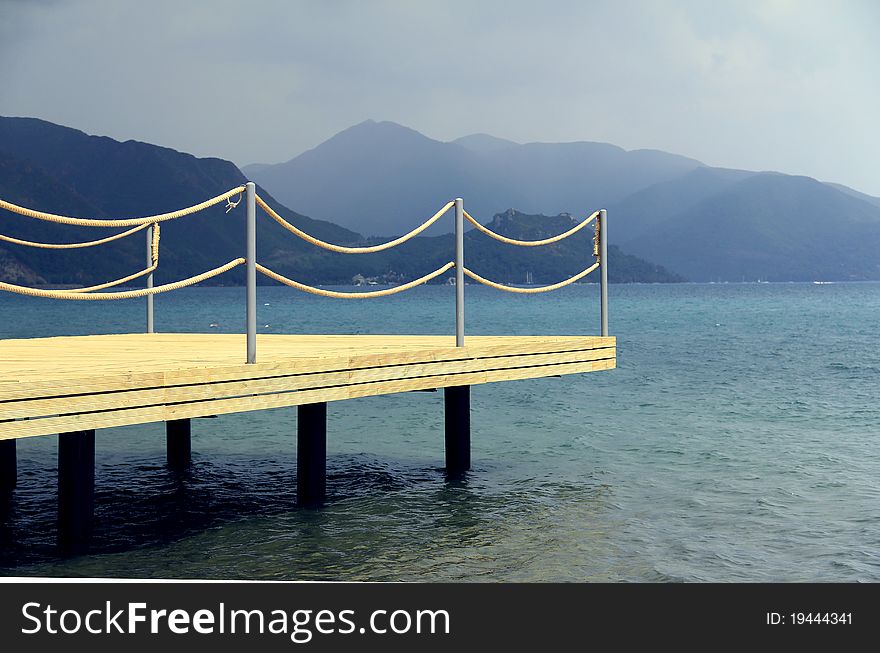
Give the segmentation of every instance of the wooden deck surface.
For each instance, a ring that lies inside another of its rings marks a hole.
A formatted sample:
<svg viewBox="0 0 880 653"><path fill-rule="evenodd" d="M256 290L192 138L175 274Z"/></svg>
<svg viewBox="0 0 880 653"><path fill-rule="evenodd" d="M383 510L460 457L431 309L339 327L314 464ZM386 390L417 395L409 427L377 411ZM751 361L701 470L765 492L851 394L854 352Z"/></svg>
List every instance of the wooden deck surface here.
<svg viewBox="0 0 880 653"><path fill-rule="evenodd" d="M0 340L0 440L72 431L229 413L400 392L604 370L616 367L615 337L575 336L468 336L465 347L456 349L453 336L410 336L258 335L257 364L244 364L245 336L230 334L125 334L111 335Z"/></svg>

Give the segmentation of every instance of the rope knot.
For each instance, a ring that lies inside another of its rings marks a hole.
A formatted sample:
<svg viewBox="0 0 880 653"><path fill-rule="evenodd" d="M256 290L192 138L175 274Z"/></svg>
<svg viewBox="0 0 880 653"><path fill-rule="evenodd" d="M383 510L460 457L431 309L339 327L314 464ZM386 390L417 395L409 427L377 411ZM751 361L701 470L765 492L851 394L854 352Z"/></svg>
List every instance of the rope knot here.
<svg viewBox="0 0 880 653"><path fill-rule="evenodd" d="M160 223L153 223L152 228L151 255L153 266L157 266L159 259Z"/></svg>
<svg viewBox="0 0 880 653"><path fill-rule="evenodd" d="M232 210L236 208L240 203L242 199L243 195L243 191L241 191L237 200L234 203L231 199L231 195L227 200L226 211L227 214Z"/></svg>

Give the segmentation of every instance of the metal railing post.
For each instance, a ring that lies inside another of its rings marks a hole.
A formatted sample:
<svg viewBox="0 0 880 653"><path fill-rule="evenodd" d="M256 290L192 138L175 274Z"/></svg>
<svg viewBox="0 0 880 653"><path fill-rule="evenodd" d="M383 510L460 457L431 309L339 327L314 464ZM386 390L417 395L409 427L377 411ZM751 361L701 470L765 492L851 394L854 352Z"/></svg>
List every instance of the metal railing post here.
<svg viewBox="0 0 880 653"><path fill-rule="evenodd" d="M154 333L154 297L151 293L146 296L146 333ZM150 225L146 230L146 259L147 267L153 266L152 249L153 236L155 225ZM146 289L152 289L154 284L154 279L152 271L146 278Z"/></svg>
<svg viewBox="0 0 880 653"><path fill-rule="evenodd" d="M247 363L252 364L256 362L256 213L255 186L254 182L247 182L246 187L246 316L247 348Z"/></svg>
<svg viewBox="0 0 880 653"><path fill-rule="evenodd" d="M601 312L601 336L608 336L608 252L607 225L607 213L605 209L601 209L599 216L600 274Z"/></svg>
<svg viewBox="0 0 880 653"><path fill-rule="evenodd" d="M455 239L456 243L455 266L456 275L455 279L456 293L456 347L464 347L464 229L463 202L462 198L455 198Z"/></svg>

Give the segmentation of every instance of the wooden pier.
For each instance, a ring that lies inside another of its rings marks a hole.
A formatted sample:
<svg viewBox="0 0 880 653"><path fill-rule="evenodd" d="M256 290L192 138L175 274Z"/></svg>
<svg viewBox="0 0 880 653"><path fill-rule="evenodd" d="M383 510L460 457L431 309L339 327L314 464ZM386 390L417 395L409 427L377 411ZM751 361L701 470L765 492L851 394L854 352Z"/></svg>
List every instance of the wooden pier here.
<svg viewBox="0 0 880 653"><path fill-rule="evenodd" d="M560 235L536 241L520 241L496 234L466 213L461 198L451 201L415 230L387 243L355 247L322 242L285 220L260 198L252 182L191 207L150 217L107 220L65 217L22 207L0 199L0 209L36 219L88 227L132 228L109 238L60 245L4 238L22 246L52 248L93 247L143 230L146 234L146 268L130 276L90 287L65 290L31 288L0 281L0 291L67 301L101 301L146 298L146 333L0 340L0 507L17 482L16 440L58 433L59 544L72 552L85 548L89 541L94 500L95 434L96 429L154 422L166 423L167 463L172 468L186 468L191 458L191 419L247 411L297 406L297 500L301 507L320 507L326 498L327 402L402 392L444 389L446 472L453 479L470 470L470 385L607 370L616 367L616 339L608 334L606 213L598 211ZM447 336L401 335L256 335L256 272L300 291L326 297L367 300L406 291L446 274L454 269L455 334ZM344 254L367 254L396 246L418 235L454 207L456 258L418 279L394 287L367 291L341 291L311 286L288 278L256 262L256 206L287 230L317 247ZM600 335L596 336L465 336L464 304L465 278L510 293L550 292L580 280L598 268L600 272ZM550 245L594 224L593 263L576 275L549 286L521 288L491 281L464 266L464 220L482 232L505 243L528 247ZM246 196L245 255L219 267L170 284L154 287L152 275L159 264L159 225L163 221L180 219L226 200L227 212ZM246 267L245 334L154 334L153 295L200 283L241 265ZM144 276L145 289L106 291Z"/></svg>
<svg viewBox="0 0 880 653"><path fill-rule="evenodd" d="M471 336L464 346L456 346L454 336L259 335L257 341L261 359L253 364L240 363L242 336L229 334L158 334L153 333L0 340L0 471L6 492L15 486L16 460L15 439L59 433L59 531L62 548L73 550L88 541L93 503L95 429L160 421L166 422L168 465L185 468L190 458L190 418L299 405L297 448L298 502L303 507L318 507L324 502L326 471L326 402L409 391L446 388L446 468L455 477L470 469L470 385L607 370L616 367L615 337L585 336Z"/></svg>

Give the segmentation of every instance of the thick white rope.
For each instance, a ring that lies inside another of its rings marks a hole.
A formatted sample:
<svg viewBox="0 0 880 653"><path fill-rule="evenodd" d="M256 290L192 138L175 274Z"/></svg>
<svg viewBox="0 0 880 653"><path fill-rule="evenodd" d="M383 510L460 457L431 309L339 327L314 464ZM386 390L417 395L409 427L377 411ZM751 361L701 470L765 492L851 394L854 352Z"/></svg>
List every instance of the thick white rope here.
<svg viewBox="0 0 880 653"><path fill-rule="evenodd" d="M147 217L124 219L92 219L68 217L29 209L0 199L0 208L28 217L63 224L93 227L123 227L156 223L171 220L193 214L224 201L228 201L231 197L244 191L245 186L239 186L213 198L192 206L172 212Z"/></svg>
<svg viewBox="0 0 880 653"><path fill-rule="evenodd" d="M238 258L218 267L195 276L172 283L130 291L107 293L91 293L75 291L49 290L32 288L0 282L0 290L28 296L68 300L111 300L137 298L171 291L196 284L224 273L246 262L244 258Z"/></svg>
<svg viewBox="0 0 880 653"><path fill-rule="evenodd" d="M158 266L157 262L144 269L128 276L112 281L97 285L82 288L70 289L69 292L83 293L87 293L105 289L111 287L117 286L154 272Z"/></svg>
<svg viewBox="0 0 880 653"><path fill-rule="evenodd" d="M142 230L148 227L150 223L145 223L125 231L102 239L84 242L74 243L43 243L24 240L0 234L0 240L14 244L37 248L48 249L69 249L93 247L117 240Z"/></svg>
<svg viewBox="0 0 880 653"><path fill-rule="evenodd" d="M529 241L519 240L506 237L491 230L481 224L464 210L464 216L475 228L496 240L509 244L526 247L541 246L551 244L562 240L581 230L599 216L599 211L595 212L583 221L567 231L558 235L541 240Z"/></svg>
<svg viewBox="0 0 880 653"><path fill-rule="evenodd" d="M430 218L417 228L398 238L379 245L359 247L349 247L337 245L321 240L301 230L283 218L269 206L258 194L255 201L268 215L286 229L309 243L327 250L347 254L359 254L379 252L399 245L414 237L428 228L441 217L453 206L455 202L449 202Z"/></svg>
<svg viewBox="0 0 880 653"><path fill-rule="evenodd" d="M454 267L454 262L450 262L436 270L413 281L394 287L377 291L363 292L343 292L327 290L304 284L285 277L259 264L256 265L256 269L266 276L283 284L308 293L321 296L337 298L353 299L377 298L399 293L423 284L437 277Z"/></svg>
<svg viewBox="0 0 880 653"><path fill-rule="evenodd" d="M469 277L487 286L510 293L533 294L552 291L566 286L575 282L586 276L599 267L600 263L597 262L579 273L561 282L547 286L522 288L500 284L486 279L465 267L463 271Z"/></svg>

